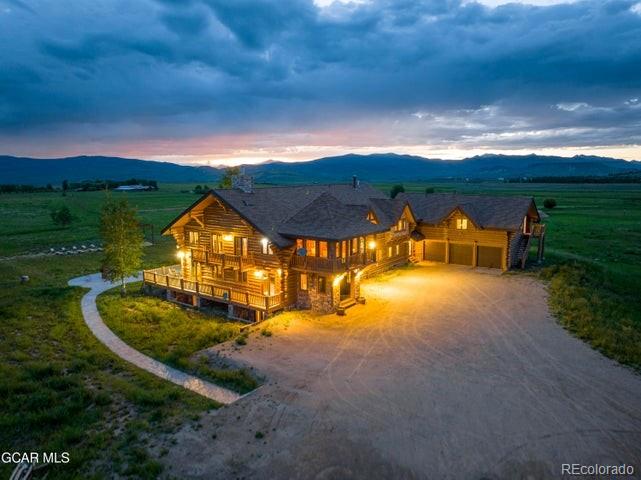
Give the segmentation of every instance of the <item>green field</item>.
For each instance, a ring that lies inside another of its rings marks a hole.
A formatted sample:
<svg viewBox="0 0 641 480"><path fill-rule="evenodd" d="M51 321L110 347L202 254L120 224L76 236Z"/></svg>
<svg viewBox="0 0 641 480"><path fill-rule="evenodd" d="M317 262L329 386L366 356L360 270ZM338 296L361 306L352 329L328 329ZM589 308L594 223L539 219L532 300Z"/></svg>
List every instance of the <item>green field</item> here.
<svg viewBox="0 0 641 480"><path fill-rule="evenodd" d="M83 324L78 303L84 291L66 286L67 279L99 270L100 253L60 257L33 257L17 255L39 252L52 247L79 245L98 240L98 214L105 196L103 192L69 193L49 193L0 195L0 258L0 379L0 447L4 450L72 451L72 465L52 467L48 478L109 478L113 469L122 477L155 478L160 468L157 458L161 457L173 430L186 422L197 423L199 414L217 405L122 363L96 341ZM551 307L563 325L607 355L637 369L641 368L641 301L638 294L641 277L641 185L464 184L430 184L437 192L488 193L504 195L533 195L540 208L545 198L555 198L559 206L547 212L546 262L542 269L534 265L523 274L539 276L548 282ZM183 364L195 350L186 337L194 334L203 341L198 347L236 333L206 326L201 318L190 330L178 328L171 318L140 317L148 334L138 339L114 313L121 307L159 313L157 301L134 296L125 300L107 294L101 301L114 329L144 350L175 365L198 369L198 365ZM143 221L154 225L157 244L145 248L145 267L174 263L175 244L171 238L158 238L160 229L199 197L189 192L194 185L162 185L159 192L122 193L137 207ZM48 212L65 203L76 219L69 228L55 228ZM151 335L155 326L151 320L161 322L166 335L177 335L164 351L161 335ZM230 378L240 392L249 388L244 379ZM427 184L405 184L406 190L423 191ZM222 373L202 370L203 375L215 379ZM20 275L30 275L31 282L20 284ZM0 467L0 477L8 477L8 467ZM387 192L391 185L379 185Z"/></svg>

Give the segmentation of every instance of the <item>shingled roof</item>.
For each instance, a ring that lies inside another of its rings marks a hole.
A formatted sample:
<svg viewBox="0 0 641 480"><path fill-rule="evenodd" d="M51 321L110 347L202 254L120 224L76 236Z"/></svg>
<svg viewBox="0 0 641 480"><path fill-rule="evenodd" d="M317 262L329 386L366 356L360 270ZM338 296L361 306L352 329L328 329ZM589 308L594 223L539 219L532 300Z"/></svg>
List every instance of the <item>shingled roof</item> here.
<svg viewBox="0 0 641 480"><path fill-rule="evenodd" d="M407 200L396 197L395 199L383 198L370 198L370 204L371 208L378 220L379 224L388 228L397 222L403 212L404 208L408 204Z"/></svg>
<svg viewBox="0 0 641 480"><path fill-rule="evenodd" d="M524 217L532 207L536 213L533 197L469 195L443 193L429 194L409 193L402 193L397 197L409 203L418 220L424 223L435 225L443 221L457 208L463 212L478 228L484 228L517 231L520 227Z"/></svg>
<svg viewBox="0 0 641 480"><path fill-rule="evenodd" d="M363 207L369 207L371 198L387 198L384 193L365 183L361 183L357 188L350 184L305 185L258 188L249 193L233 189L216 189L211 192L234 209L278 246L282 247L290 245L293 241L282 234L281 227L293 216L300 212L304 207L309 206L319 197L324 194L329 194L342 205L359 205ZM365 209L364 218L367 212Z"/></svg>
<svg viewBox="0 0 641 480"><path fill-rule="evenodd" d="M367 220L368 207L364 205L349 205L342 203L326 191L293 216L279 228L279 233L288 236L313 238L323 240L341 240L386 231L387 227L379 224L375 224Z"/></svg>

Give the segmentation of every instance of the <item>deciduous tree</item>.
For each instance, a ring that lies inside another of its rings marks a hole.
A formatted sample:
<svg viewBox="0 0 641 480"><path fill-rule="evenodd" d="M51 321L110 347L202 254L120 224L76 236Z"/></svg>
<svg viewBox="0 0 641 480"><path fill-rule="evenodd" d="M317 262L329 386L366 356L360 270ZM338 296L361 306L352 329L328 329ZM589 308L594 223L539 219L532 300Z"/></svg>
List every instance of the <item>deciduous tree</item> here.
<svg viewBox="0 0 641 480"><path fill-rule="evenodd" d="M100 228L102 238L104 245L104 255L103 265L105 277L112 281L120 281L123 295L126 294L126 278L134 274L140 269L142 261L142 245L144 238L135 209L131 207L126 199L115 200L109 197L102 210Z"/></svg>

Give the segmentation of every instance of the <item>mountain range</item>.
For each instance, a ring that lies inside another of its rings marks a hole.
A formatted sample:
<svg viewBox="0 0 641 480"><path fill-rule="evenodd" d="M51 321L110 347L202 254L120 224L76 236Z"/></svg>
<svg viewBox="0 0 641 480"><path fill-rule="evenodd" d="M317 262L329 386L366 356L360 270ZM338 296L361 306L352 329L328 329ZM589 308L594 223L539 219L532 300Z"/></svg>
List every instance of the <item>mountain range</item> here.
<svg viewBox="0 0 641 480"><path fill-rule="evenodd" d="M641 172L641 161L628 161L605 157L580 155L572 157L529 155L510 155L488 154L457 160L430 159L418 156L382 153L366 155L351 154L333 157L327 157L305 162L286 162L272 161L261 164L245 166L246 172L254 176L259 183L299 183L346 182L354 175L365 181L377 182L461 179L490 180L509 178L551 176L600 176L630 172ZM49 159L41 159L7 156L0 156L0 184L60 185L63 180L76 181L99 179L123 180L130 178L151 179L167 183L215 183L224 170L208 166L190 166L164 162L102 156L84 156Z"/></svg>

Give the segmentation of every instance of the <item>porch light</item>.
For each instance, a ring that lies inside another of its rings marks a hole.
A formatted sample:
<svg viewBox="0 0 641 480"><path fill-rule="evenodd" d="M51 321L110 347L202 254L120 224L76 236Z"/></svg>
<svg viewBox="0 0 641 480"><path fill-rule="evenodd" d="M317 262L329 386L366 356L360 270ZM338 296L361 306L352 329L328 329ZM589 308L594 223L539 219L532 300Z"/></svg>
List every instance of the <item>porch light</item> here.
<svg viewBox="0 0 641 480"><path fill-rule="evenodd" d="M223 240L229 242L233 240L233 235L229 234L226 234L222 236Z"/></svg>
<svg viewBox="0 0 641 480"><path fill-rule="evenodd" d="M334 287L338 287L340 284L345 275L345 273L342 274L337 276L336 276L333 281L333 285Z"/></svg>
<svg viewBox="0 0 641 480"><path fill-rule="evenodd" d="M374 242L373 240L368 242L368 247L370 250L374 250L375 249L377 245L375 241Z"/></svg>
<svg viewBox="0 0 641 480"><path fill-rule="evenodd" d="M178 259L182 260L186 255L184 251L183 250L179 250L176 255Z"/></svg>
<svg viewBox="0 0 641 480"><path fill-rule="evenodd" d="M258 279L264 279L265 277L265 272L261 270L258 270L254 271L254 277Z"/></svg>

